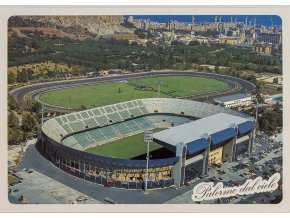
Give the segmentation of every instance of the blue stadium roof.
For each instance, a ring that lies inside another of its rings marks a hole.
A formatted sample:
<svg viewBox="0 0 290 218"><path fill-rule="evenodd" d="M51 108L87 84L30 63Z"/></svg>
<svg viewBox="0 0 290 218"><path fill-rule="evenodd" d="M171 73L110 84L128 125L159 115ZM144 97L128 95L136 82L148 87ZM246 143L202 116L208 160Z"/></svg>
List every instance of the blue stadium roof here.
<svg viewBox="0 0 290 218"><path fill-rule="evenodd" d="M254 129L254 125L253 122L245 118L240 117L223 113L219 113L211 116L188 123L175 127L159 132L153 134L153 137L158 140L169 145L174 146L181 142L187 144L187 150L188 154L193 154L199 152L207 147L207 143L206 134L211 136L212 146L218 145L231 139L235 137L237 133L236 134L235 126L238 126L239 131L238 136L242 135Z"/></svg>
<svg viewBox="0 0 290 218"><path fill-rule="evenodd" d="M253 122L249 121L246 122L238 125L238 133L239 135L243 135L247 133L253 129L255 128L253 127L255 127Z"/></svg>
<svg viewBox="0 0 290 218"><path fill-rule="evenodd" d="M190 156L191 155L195 153L197 153L203 150L205 150L208 145L208 143L206 139L204 138L200 138L202 139L198 139L189 143L187 143L187 152Z"/></svg>
<svg viewBox="0 0 290 218"><path fill-rule="evenodd" d="M217 145L227 141L234 138L236 136L236 132L234 128L229 128L225 129L216 133L212 134L211 135L212 145Z"/></svg>

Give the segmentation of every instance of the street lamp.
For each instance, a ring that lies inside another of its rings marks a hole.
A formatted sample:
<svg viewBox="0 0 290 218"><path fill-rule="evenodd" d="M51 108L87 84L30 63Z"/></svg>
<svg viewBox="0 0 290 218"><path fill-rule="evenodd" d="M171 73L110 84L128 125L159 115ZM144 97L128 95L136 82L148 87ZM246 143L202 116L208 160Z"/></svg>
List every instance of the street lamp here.
<svg viewBox="0 0 290 218"><path fill-rule="evenodd" d="M83 170L84 174L84 178L83 178L85 181L86 168L86 164L84 162L83 167L84 167Z"/></svg>
<svg viewBox="0 0 290 218"><path fill-rule="evenodd" d="M44 114L44 106L42 102L41 103L41 126L40 128L41 130L43 126ZM41 143L43 149L44 147L44 136L43 138L42 130L41 131Z"/></svg>
<svg viewBox="0 0 290 218"><path fill-rule="evenodd" d="M256 102L256 108L255 121L257 126L257 122L258 120L257 121L258 117L258 112L259 104L257 96L255 100Z"/></svg>
<svg viewBox="0 0 290 218"><path fill-rule="evenodd" d="M44 114L44 106L42 102L41 103L41 128L43 126Z"/></svg>
<svg viewBox="0 0 290 218"><path fill-rule="evenodd" d="M158 87L158 99L160 96L160 90L162 83L162 81L160 80L158 80L156 81L159 86Z"/></svg>

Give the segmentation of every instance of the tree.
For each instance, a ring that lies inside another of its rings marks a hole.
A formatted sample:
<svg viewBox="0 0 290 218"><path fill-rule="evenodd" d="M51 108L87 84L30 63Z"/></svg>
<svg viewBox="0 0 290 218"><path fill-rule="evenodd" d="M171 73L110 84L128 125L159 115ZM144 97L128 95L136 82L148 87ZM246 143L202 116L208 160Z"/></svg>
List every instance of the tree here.
<svg viewBox="0 0 290 218"><path fill-rule="evenodd" d="M12 128L18 128L19 126L19 119L15 113L16 112L10 111L9 115L8 116L8 126Z"/></svg>
<svg viewBox="0 0 290 218"><path fill-rule="evenodd" d="M278 103L280 102L276 102L275 107L274 105L274 110L273 111L277 113L280 113L282 108L280 104Z"/></svg>
<svg viewBox="0 0 290 218"><path fill-rule="evenodd" d="M255 76L253 75L249 75L245 77L245 79L254 84L258 83L257 82L257 80Z"/></svg>
<svg viewBox="0 0 290 218"><path fill-rule="evenodd" d="M11 94L8 94L8 106L10 110L15 110L19 107L18 103Z"/></svg>
<svg viewBox="0 0 290 218"><path fill-rule="evenodd" d="M12 84L16 82L16 74L14 73L8 73L8 84Z"/></svg>
<svg viewBox="0 0 290 218"><path fill-rule="evenodd" d="M136 35L141 39L145 39L146 37L145 33L140 29L136 29L135 31L134 29L134 34Z"/></svg>
<svg viewBox="0 0 290 218"><path fill-rule="evenodd" d="M197 41L190 41L189 45L192 46L199 46L201 44Z"/></svg>
<svg viewBox="0 0 290 218"><path fill-rule="evenodd" d="M261 94L260 92L256 94L256 97L259 103L260 104L264 104L265 103L265 99Z"/></svg>
<svg viewBox="0 0 290 218"><path fill-rule="evenodd" d="M215 72L219 72L220 70L219 66L217 64L214 69Z"/></svg>
<svg viewBox="0 0 290 218"><path fill-rule="evenodd" d="M81 105L80 108L81 111L84 110L88 109L83 105Z"/></svg>
<svg viewBox="0 0 290 218"><path fill-rule="evenodd" d="M26 71L27 70L22 69L22 70L17 72L16 81L19 83L24 83L28 81L28 75Z"/></svg>
<svg viewBox="0 0 290 218"><path fill-rule="evenodd" d="M271 131L276 131L278 127L282 127L283 123L282 111L280 109L280 105L275 105L274 109L270 110L268 109L262 108L260 113L259 114L258 122L259 126L259 129L264 131L268 131L273 132Z"/></svg>
<svg viewBox="0 0 290 218"><path fill-rule="evenodd" d="M127 20L124 20L124 21L121 25L127 28L131 29L136 28L135 25Z"/></svg>
<svg viewBox="0 0 290 218"><path fill-rule="evenodd" d="M39 131L40 127L39 123L36 117L31 114L32 113L25 113L22 118L22 126L21 126L23 131L27 132L31 132L36 133Z"/></svg>
<svg viewBox="0 0 290 218"><path fill-rule="evenodd" d="M273 79L273 84L278 84L278 77L277 77Z"/></svg>
<svg viewBox="0 0 290 218"><path fill-rule="evenodd" d="M270 125L268 120L266 119L260 119L259 122L260 120L259 124L259 128L262 130L267 130L269 128L269 124Z"/></svg>
<svg viewBox="0 0 290 218"><path fill-rule="evenodd" d="M10 128L9 126L8 131L8 144L11 145L16 144L20 144L24 139L24 134L21 130L13 128Z"/></svg>
<svg viewBox="0 0 290 218"><path fill-rule="evenodd" d="M39 48L39 47L35 39L34 39L31 44L31 47L35 49Z"/></svg>
<svg viewBox="0 0 290 218"><path fill-rule="evenodd" d="M38 101L27 98L26 101L27 109L32 112L39 113L41 108L41 105Z"/></svg>

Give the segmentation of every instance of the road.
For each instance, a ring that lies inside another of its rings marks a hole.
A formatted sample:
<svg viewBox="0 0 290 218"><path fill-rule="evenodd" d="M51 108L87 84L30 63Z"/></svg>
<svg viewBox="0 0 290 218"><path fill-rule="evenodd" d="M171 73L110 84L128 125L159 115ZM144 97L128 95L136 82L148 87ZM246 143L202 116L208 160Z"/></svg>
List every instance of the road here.
<svg viewBox="0 0 290 218"><path fill-rule="evenodd" d="M41 93L50 90L75 86L103 83L107 82L127 80L131 80L144 77L157 76L174 76L178 75L181 76L185 76L206 77L214 79L227 81L231 85L228 91L224 92L217 92L212 95L193 96L195 100L202 101L222 96L231 94L244 93L250 93L254 90L255 86L251 83L245 80L227 75L211 73L200 72L192 73L194 72L178 71L168 71L164 72L145 72L122 75L119 75L103 77L98 77L81 79L58 81L50 82L35 84L18 88L13 90L9 92L15 99L17 99L21 106L25 108L25 103L23 99L25 95L31 94L31 98L35 98ZM65 112L71 112L74 110L70 110L63 108L51 106L46 107L48 111ZM239 84L239 88L237 90L234 86L235 84Z"/></svg>
<svg viewBox="0 0 290 218"><path fill-rule="evenodd" d="M160 204L164 203L177 196L189 191L193 188L189 186L185 186L177 190L176 187L170 187L168 188L149 191L149 194L144 194L143 190L132 190L113 188L105 188L104 186L93 183L70 175L61 170L56 167L49 161L42 156L37 150L34 145L30 145L26 152L24 157L21 163L17 166L17 170L20 171L27 168L34 170L54 180L88 196L102 203L108 203L103 200L107 197L114 200L121 204Z"/></svg>

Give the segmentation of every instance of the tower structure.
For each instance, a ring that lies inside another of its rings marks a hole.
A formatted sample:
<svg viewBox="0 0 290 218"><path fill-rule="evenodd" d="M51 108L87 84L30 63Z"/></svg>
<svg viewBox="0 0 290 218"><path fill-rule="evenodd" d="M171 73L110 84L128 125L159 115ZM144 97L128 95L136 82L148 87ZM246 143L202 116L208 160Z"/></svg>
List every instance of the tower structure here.
<svg viewBox="0 0 290 218"><path fill-rule="evenodd" d="M245 24L244 22L245 26L244 24L246 30L248 26L248 15L245 20Z"/></svg>
<svg viewBox="0 0 290 218"><path fill-rule="evenodd" d="M219 17L215 16L215 24L214 24L216 29L218 29L218 20L217 22L218 18Z"/></svg>

